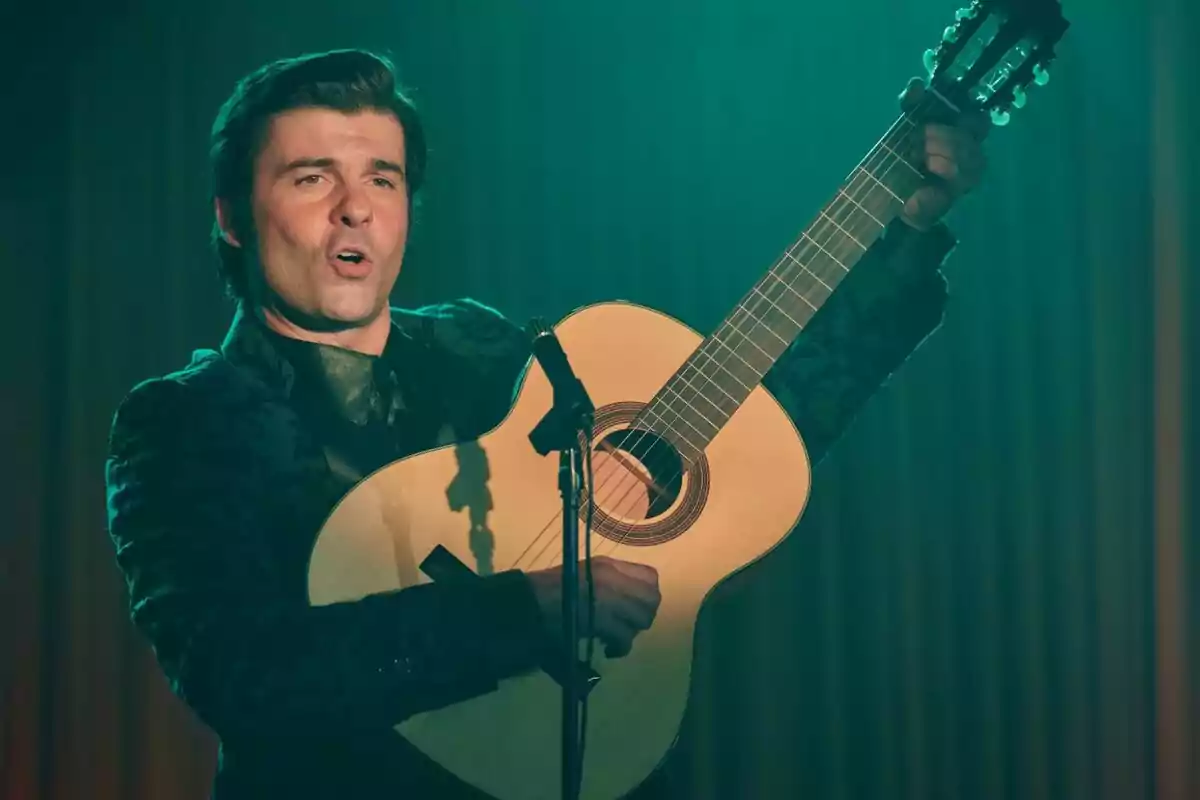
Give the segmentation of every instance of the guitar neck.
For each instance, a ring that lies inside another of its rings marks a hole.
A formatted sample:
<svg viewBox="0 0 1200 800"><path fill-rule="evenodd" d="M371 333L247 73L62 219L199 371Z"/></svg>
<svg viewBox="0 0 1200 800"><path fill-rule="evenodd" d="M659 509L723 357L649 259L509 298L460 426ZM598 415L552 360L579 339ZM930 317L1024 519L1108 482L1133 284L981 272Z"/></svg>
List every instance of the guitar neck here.
<svg viewBox="0 0 1200 800"><path fill-rule="evenodd" d="M905 155L915 121L903 114L852 171L829 202L709 337L703 342L639 415L638 427L647 428L669 438L689 463L698 457L807 324L903 208L903 199L912 196L924 177Z"/></svg>

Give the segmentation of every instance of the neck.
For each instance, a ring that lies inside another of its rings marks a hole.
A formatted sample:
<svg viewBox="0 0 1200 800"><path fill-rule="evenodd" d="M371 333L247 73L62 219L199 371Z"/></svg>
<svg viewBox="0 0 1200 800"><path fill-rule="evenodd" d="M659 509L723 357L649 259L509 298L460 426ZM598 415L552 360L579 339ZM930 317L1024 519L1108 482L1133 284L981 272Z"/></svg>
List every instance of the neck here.
<svg viewBox="0 0 1200 800"><path fill-rule="evenodd" d="M385 305L382 311L368 322L362 325L316 330L298 323L271 307L259 307L254 310L255 315L271 330L280 335L300 341L332 346L378 357L384 351L391 325L390 309Z"/></svg>

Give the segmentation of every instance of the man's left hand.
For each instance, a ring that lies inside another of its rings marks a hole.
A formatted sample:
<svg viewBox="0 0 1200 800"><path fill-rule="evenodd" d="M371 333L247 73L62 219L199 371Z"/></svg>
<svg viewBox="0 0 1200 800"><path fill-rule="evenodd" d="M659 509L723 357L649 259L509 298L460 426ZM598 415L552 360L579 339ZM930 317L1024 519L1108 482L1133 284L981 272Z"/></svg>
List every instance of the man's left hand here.
<svg viewBox="0 0 1200 800"><path fill-rule="evenodd" d="M954 124L928 123L913 138L913 162L920 165L928 175L928 180L907 201L901 216L906 223L919 230L927 230L939 222L958 200L979 185L986 166L983 143L992 126L987 114L973 113L964 116ZM917 107L925 96L925 83L914 77L901 97L902 108L907 111Z"/></svg>

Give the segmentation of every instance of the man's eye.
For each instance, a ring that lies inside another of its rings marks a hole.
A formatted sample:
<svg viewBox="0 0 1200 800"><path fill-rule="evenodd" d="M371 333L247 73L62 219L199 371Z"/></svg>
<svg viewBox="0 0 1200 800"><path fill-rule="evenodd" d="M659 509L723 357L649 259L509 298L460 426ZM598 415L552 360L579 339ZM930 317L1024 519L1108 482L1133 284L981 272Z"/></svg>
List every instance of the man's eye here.
<svg viewBox="0 0 1200 800"><path fill-rule="evenodd" d="M322 176L318 174L312 174L310 175L306 175L301 177L296 180L296 185L312 185L317 183Z"/></svg>
<svg viewBox="0 0 1200 800"><path fill-rule="evenodd" d="M391 181L385 178L379 177L373 179L376 185L385 188L395 188L395 184Z"/></svg>

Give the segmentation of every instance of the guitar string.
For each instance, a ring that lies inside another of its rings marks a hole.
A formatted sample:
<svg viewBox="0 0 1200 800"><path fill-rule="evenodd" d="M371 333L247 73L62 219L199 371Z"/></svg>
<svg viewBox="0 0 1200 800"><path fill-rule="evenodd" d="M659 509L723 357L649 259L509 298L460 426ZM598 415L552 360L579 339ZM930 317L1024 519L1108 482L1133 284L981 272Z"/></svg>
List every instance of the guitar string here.
<svg viewBox="0 0 1200 800"><path fill-rule="evenodd" d="M704 366L714 363L737 380L737 375L727 368L731 354L756 373L755 368L739 356L735 347L743 346L760 327L768 327L762 320L761 316L765 306L776 306L769 296L757 290L757 285L746 296L730 317L699 350L705 360ZM916 170L886 144L891 140L891 145L897 145L896 134L903 126L914 127L911 116L922 112L920 108L902 115L852 172L852 177L838 193L862 209L861 205L852 195L858 191L853 188L856 181L865 177L867 182L877 182L897 200L901 200L877 177L875 173L887 174L899 164ZM803 272L808 272L819 282L826 285L820 274L812 269L811 258L823 250L837 266L848 272L837 257L829 254L813 235L805 233L800 240L789 247L772 268L778 282L783 283L785 289L798 295L807 303L806 299L780 278L793 277ZM675 408L675 400L659 399L665 407L660 413L652 405L642 409L651 411L649 425L639 426L638 437L631 445L623 444L622 450L631 451L647 437L653 434L675 434L688 443L688 438L682 435L668 418L667 412L673 412L676 423L680 421L699 431L684 418L682 411ZM520 565L530 551L561 518L560 513L556 519L552 519L515 560L513 566ZM811 229L816 236L831 233L833 228L841 226L822 211L821 218ZM685 364L685 369L676 374L663 389L670 388L678 398L684 400L684 406L700 414L697 409L686 402L686 397L671 384L680 379L695 391L695 386L681 376L689 365ZM617 501L618 505L642 482L625 471L616 468L613 473L624 479L630 479L627 490ZM625 532L617 542L607 541L610 546L605 553L617 550L638 525L628 524L616 528ZM562 537L559 531L530 558L530 568L539 561L547 549ZM729 352L719 364L707 345L714 341ZM643 462L663 440L664 435L651 443L642 457ZM690 366L703 379L701 360L697 359ZM868 171L865 166L872 163L877 156L882 163ZM747 332L740 327L747 318L753 324ZM602 482L596 492L602 491L611 481L611 474L609 479ZM735 334L743 337L741 342L731 346ZM682 470L673 474L668 483L681 475ZM654 431L656 423L661 425L666 431ZM623 513L614 509L609 516L617 516ZM742 388L752 391L755 386L747 387L742 383ZM890 161L889 165L881 171L880 167ZM737 320L739 313L745 316L742 320ZM722 332L728 341L721 341ZM718 389L720 384L710 379ZM901 135L907 135L908 131L904 130Z"/></svg>
<svg viewBox="0 0 1200 800"><path fill-rule="evenodd" d="M890 155L892 162L884 171L884 177L897 165L904 166L918 177L923 179L925 175L922 169L916 168L885 143L894 134L899 126L904 125L915 129L916 124L912 117L921 117L932 108L940 103L956 114L961 114L961 110L934 87L928 86L926 96L918 107L901 115L891 128L859 164L851 174L853 177L845 184L848 190L860 176L864 175L882 188L903 206L905 201L894 193L888 185L878 178L873 171L864 168L863 164L869 162L876 154L880 156L882 163L887 163ZM791 342L782 340L769 324L764 324L761 318L755 316L752 310L744 308L747 300L743 300L730 316L729 320L725 323L707 340L703 343L699 349L710 362L716 361L708 351L710 340L722 345L740 361L755 372L754 367L740 357L736 351L727 344L720 341L719 336L721 332L736 316L739 311L744 311L753 322L752 334L759 326L763 327L783 343L785 348L783 352L790 346ZM690 356L681 369L669 379L663 390L670 390L683 401L684 409L689 409L696 413L710 425L714 428L713 438L721 431L721 425L715 425L701 412L689 403L681 391L671 386L675 381L681 380L685 383L700 397L706 400L719 411L724 414L720 407L682 377L689 367L695 370L700 378L704 378L703 373ZM792 251L795 246L789 247L781 258L768 272L775 280L783 285L785 290L789 290L812 308L814 314L818 311L802 292L797 292L789 283L782 281L776 273L780 265L788 259L803 271L807 272L819 282L828 287L817 273L810 269L808 261L813 254L808 243L805 243L803 250L805 254L805 261L800 261L793 256ZM665 437L665 433L673 433L689 445L691 444L687 437L673 427L671 423L667 422L663 413L653 413L665 427L664 435L655 439L647 450L647 456ZM736 381L748 394L761 383L762 378L770 371L770 365L755 382L753 386L748 387L739 380L734 372L724 366L730 361L727 355L717 366L722 369ZM849 200L875 222L881 228L876 234L881 233L887 226L876 218L852 196L853 192L839 189L838 194ZM625 525L623 534L605 553L615 552L620 548L631 532L640 526L641 522L634 521ZM805 230L801 235L823 252L848 275L851 268L847 268L838 258L827 251ZM667 411L674 411L676 420L682 422L703 436L702 432L685 417L683 411L675 409L673 400L665 403ZM736 324L733 329L742 335L743 343L748 342L762 353L767 356L772 367L776 360L754 342L750 335L737 329ZM837 222L822 211L820 215L845 233L847 238L859 245L865 252L870 248L865 247L846 231ZM634 447L652 433L659 433L653 430L651 425L646 425L646 430L642 430L633 447L625 447L623 442L622 448L634 452ZM626 470L626 474L635 480L629 481L629 486L621 499L622 500L644 480ZM792 322L796 324L787 313L772 301L768 295L762 292L758 292L762 300L766 300L769 305L773 306ZM634 423L661 400L661 396L656 394L650 403L635 418ZM720 385L718 381L710 377L707 381L732 400L734 400ZM672 482L686 471L687 464L682 469L672 474L667 483ZM726 423L735 412L739 403L735 399L735 407L732 413L726 416ZM755 310L760 309L762 305L761 300L755 299ZM798 329L792 340L802 331L803 325L797 325ZM755 284L750 293L757 292L759 284ZM839 198L835 196L834 200L826 206L830 207ZM612 517L620 516L621 512L613 512ZM697 448L692 444L692 448L703 452L703 448ZM644 463L648 460L643 457L639 459ZM614 468L613 472L618 473L621 471ZM619 531L623 526L615 525ZM905 130L902 135L907 135L909 131ZM884 151L877 153L880 147ZM792 269L790 263L786 269ZM904 150L900 146L896 150ZM828 226L824 232L829 232ZM898 143L893 141L893 146Z"/></svg>
<svg viewBox="0 0 1200 800"><path fill-rule="evenodd" d="M864 164L870 164L875 157L880 156L882 163L893 162L882 172L887 173L898 164L902 164L910 169L914 169L907 162L895 154L894 150L885 144L889 139L893 139L897 131L905 125L912 127L913 123L911 119L912 114L921 113L919 109L901 116L868 154L851 173L854 177L848 182L847 186L852 187L855 181L866 171L868 179L878 183L891 193L885 184L873 175L875 171L879 171L878 166L869 171L864 168ZM746 304L753 293L753 289L740 304L725 325L718 329L711 338L724 346L726 350L753 370L752 366L737 355L737 351L726 342L721 342L719 337L724 329L731 327L728 323L733 321L739 312L743 313L753 322L753 326L748 333L739 329L739 323L732 325L733 332L742 336L743 342L749 340L751 334L759 327L766 327L760 318L753 313L761 310L764 300L770 299L760 293L758 298L754 298L752 307L747 308ZM778 270L781 265L787 264L787 271L791 271L798 267L803 271L808 271L820 280L819 276L812 272L804 262L808 261L815 253L813 248L822 249L820 245L812 236L806 235L807 240L801 248L797 248L795 244L786 251L772 268L772 272ZM665 433L672 433L682 436L668 421L665 415L665 411L674 411L677 418L686 422L683 418L682 413L674 408L674 403L671 401L666 403L666 410L662 413L654 413L653 415L666 429ZM819 224L813 227L813 233L818 234L832 232L832 228L837 223L822 213L823 219L819 220ZM561 517L561 513L557 519L551 520L526 549L517 559L513 566L520 564L526 554ZM557 532L532 558L531 565L536 564L550 546L561 539L561 532ZM651 433L655 433L653 422L644 429L639 430L639 435L632 446L622 446L626 450L632 450ZM606 554L619 548L632 530L636 528L636 524L623 526L624 532L620 539L615 543L609 542L612 546L606 550ZM625 493L617 501L618 506L641 482L635 478L630 481ZM643 457L644 461L655 448L662 442L661 438L652 442ZM712 354L702 347L702 354L710 363L717 361ZM621 478L634 478L628 473L618 469L612 471ZM841 269L847 270L835 256L829 256ZM730 361L727 354L725 359L716 366L723 367ZM603 490L611 480L611 475L609 480L603 481L598 490ZM794 254L799 249L803 260L797 258ZM609 516L623 513L614 509ZM669 479L673 481L681 472L677 472ZM725 367L726 372L736 378L733 372ZM700 367L694 363L693 367L700 373ZM755 387L746 387L743 383L743 387L749 391ZM675 389L676 395L682 398L681 394ZM851 202L858 203L847 195ZM906 129L902 135L907 135L908 131ZM622 526L617 525L618 530L622 530ZM896 200L901 200L892 193ZM732 339L732 335L726 338ZM670 386L670 380L666 386ZM892 141L893 146L897 143ZM554 560L552 555L551 562Z"/></svg>
<svg viewBox="0 0 1200 800"><path fill-rule="evenodd" d="M852 173L853 177L846 184L847 188L851 187L861 174L865 174L867 178L878 184L889 194L903 206L904 200L896 195L885 183L877 178L873 171L864 168L863 164L869 162L874 154L880 155L883 163L888 162L888 154L892 157L893 161L884 171L885 177L895 166L900 165L907 168L921 178L925 177L923 172L910 164L885 143L900 125L904 124L915 129L916 124L913 120L912 116L921 116L931 108L940 102L956 113L961 113L958 108L933 87L928 87L928 94L922 103L916 108L903 114L892 127L860 163ZM713 424L703 413L687 402L687 398L677 389L672 386L675 381L681 380L696 392L695 387L682 376L688 367L695 369L700 379L704 377L699 367L689 359L684 365L667 383L663 388L674 392L676 396L683 400L685 409L690 409L707 421L714 429L713 437L719 433L721 426ZM774 274L785 258L790 260L802 270L807 272L824 285L824 282L817 273L810 269L808 264L796 259L792 254L793 245L786 250L784 256L767 272L779 282L783 283L785 290L790 290L811 307L813 306L802 293L796 291L788 284L779 280L779 276ZM706 351L711 340L723 346L736 358L748 367L754 372L754 367L740 357L736 351L727 344L720 341L719 335L726 326L724 323L710 338L703 343L700 349L704 356L708 358L710 363L716 360ZM738 311L744 311L746 315L754 324L750 332L759 327L764 327L771 333L783 341L769 325L765 325L760 318L755 316L751 310L744 307L747 300L743 300L731 315L727 323L735 317ZM724 366L730 361L727 357L717 366L721 368L749 393L761 383L761 376L754 381L754 386L746 387L733 372ZM681 432L672 427L663 414L657 413L654 414L666 429L663 433L673 433L690 446L691 442ZM839 193L849 200L880 226L880 232L886 227L850 195L853 193L839 189ZM840 267L848 274L850 269L845 267L837 257L830 254L812 237L806 231L802 233L802 237L807 239L820 250L824 252ZM675 412L676 419L682 422L703 436L702 432L689 422L684 416L683 411L674 409L674 401L665 402L666 410ZM628 538L628 534L642 523L632 522L625 526L625 533L611 546L607 552L614 552L621 547L622 543ZM769 358L773 366L775 359L755 344L748 333L738 330L734 325L734 330L742 335L743 343L748 342ZM640 435L634 443L634 447L625 447L623 442L623 449L632 451L640 442L653 433L659 433L647 425L645 430L639 431ZM644 480L626 470L625 475L632 479L621 501ZM652 400L652 404L647 404L633 421L636 422L646 412L651 410L651 406L661 399L661 395L656 395ZM789 315L781 309L764 293L758 292L760 297L790 319ZM666 436L655 438L647 450L647 456ZM709 382L733 401L733 396L728 395L716 380L710 378ZM676 472L668 479L668 483L673 481L686 471L686 466L682 469ZM701 392L696 393L707 401L720 412L720 407L710 400ZM806 259L812 255L811 248L807 242L804 246ZM840 225L822 212L822 216L835 226L841 229ZM755 310L761 308L761 300L755 299ZM531 545L525 549L527 553L536 541L543 535L539 534ZM842 229L850 240L857 242L849 233ZM551 527L553 520L543 529L543 533ZM757 291L758 283L752 288L751 293ZM876 153L881 146L887 155L882 152ZM736 413L738 401L734 400L735 404L734 414ZM543 553L553 540L542 548ZM791 343L784 341L785 350ZM703 448L696 448L693 444L692 448L703 452ZM614 473L620 474L622 470L614 469ZM726 415L726 422L733 415ZM804 327L797 324L798 330ZM813 313L818 310L814 306ZM769 367L763 374L770 371ZM824 232L829 232L828 226ZM517 563L519 563L521 557L518 557ZM642 458L643 463L648 459ZM814 232L817 226L813 226ZM864 251L869 248L863 247ZM789 264L788 269L792 269ZM617 525L618 529L622 526Z"/></svg>
<svg viewBox="0 0 1200 800"><path fill-rule="evenodd" d="M755 293L753 289L731 317L728 324L721 327L712 337L717 343L722 345L728 352L725 357L717 366L723 369L736 380L737 376L726 366L729 362L731 355L753 370L753 366L741 359L737 351L726 342L721 341L720 337L722 333L727 331L742 336L744 341L737 346L743 344L750 338L750 334L755 333L758 327L766 327L761 318L761 312L764 302L774 305L769 295L757 291L758 297L753 297L751 305L747 308L747 300L750 300ZM888 173L898 164L903 164L911 169L911 165L895 154L893 150L884 143L881 151L878 145L872 150L855 171L852 178L847 185L849 192L839 189L839 193L843 194L846 198L859 207L863 208L861 204L850 195L858 193L854 186L857 181L865 176L869 180L877 182L893 195L896 200L900 202L900 198L891 193L884 184L875 177L874 172ZM808 241L803 243L802 247L798 248L794 245L788 249L773 268L771 272L779 272L779 265L786 265L787 269L782 272L783 277L790 277L786 273L795 271L797 267L802 271L807 272L824 285L829 286L821 280L820 275L812 270L806 262L814 255L813 248L814 244L818 249L825 250L813 235L805 234ZM655 433L655 421L667 429L664 433L673 433L687 441L687 440L678 429L678 420L686 423L699 433L699 429L687 422L682 410L676 409L674 400L666 400L664 410L650 415L654 418L649 420L651 424L640 430L638 439L634 441L634 448L641 441L650 434L646 429ZM636 524L628 524L624 525L616 524L615 529L623 533L616 542L609 541L604 543L606 547L604 554L615 552L624 542L632 531L636 528ZM635 490L641 481L635 480L629 480L627 490L617 501L615 505L608 505L616 517L624 516L625 509L621 508L621 504L631 491ZM884 137L881 143L893 138L897 130L903 129L903 135L907 135L907 130L904 126L912 127L912 123L906 114L898 120ZM841 228L833 218L829 217L822 212L821 225L815 226L812 230L816 236L820 236L822 232L829 233L831 225ZM739 311L743 313L753 324L748 333L741 329L741 321L736 320ZM561 533L545 543L534 558L535 563L553 543L561 539ZM810 302L797 292L777 274L776 279L788 290L794 293L806 302ZM702 350L702 355L711 363L716 362L716 358L712 355L711 348ZM845 272L848 272L841 260L825 251L832 261ZM684 401L685 407L689 407L694 411L699 411L685 401L687 400L678 389L674 389L675 396ZM700 377L703 377L701 359L696 359L692 365ZM643 458L650 455L653 449L661 443L662 439L656 439L651 444ZM672 421L667 417L667 412L674 412L677 421ZM629 476L626 472L623 476L619 470L614 471L622 478L637 476ZM804 261L797 259L794 254L799 250ZM873 162L878 155L881 164L876 166ZM669 480L673 481L680 474L676 471ZM678 378L686 373L685 369L674 377ZM754 388L741 385L749 393ZM889 164L885 169L879 169L883 164ZM683 379L695 391L695 386ZM732 341L733 336L727 334L726 338ZM788 343L781 338L781 341L786 347ZM876 220L881 230L884 226ZM870 169L864 168L864 164L870 165ZM846 234L853 241L853 236ZM718 388L720 384L713 381ZM667 386L672 389L670 381ZM622 449L632 450L632 447ZM553 554L550 559L553 563ZM718 430L716 425L713 430ZM770 355L763 351L764 355ZM759 315L754 314L759 311Z"/></svg>
<svg viewBox="0 0 1200 800"><path fill-rule="evenodd" d="M901 166L913 169L904 159L895 153L894 148L882 143L899 130L904 130L899 136L906 136L909 131L902 126L915 127L907 114L901 116L880 142L852 173L853 177L846 183L846 189L839 189L839 194L865 212L863 206L852 196L859 191L853 188L856 181L865 177L864 184L876 183L883 187L898 202L903 202L884 182L892 169ZM841 269L844 274L848 274L851 268L847 268L842 260L847 255L839 252L841 258L826 251L816 238L805 233L801 236L805 241L802 248L797 248L795 244L789 248L772 269L774 273L782 264L786 268L779 271L776 281L783 285L785 290L797 295L805 303L812 305L808 299L781 278L791 281L799 274L807 272L823 285L828 286L818 273L814 272L811 263L816 250L824 252L834 264L834 269ZM765 327L770 331L770 326L760 320L763 315L762 308L764 304L775 305L766 294L759 293L761 297L755 299L753 309L743 309L746 315L754 324L748 334L735 325L734 330L743 336L743 340L748 340L751 333L755 333L758 327ZM815 226L812 232L818 236L822 233L831 233L831 227L837 227L851 241L850 250L856 245L864 251L868 250L856 238L840 226L837 221L821 213L828 224L823 224L820 233ZM638 527L636 523L630 523L623 526L618 525L617 530L624 530L623 535L615 542L608 541L612 546L602 554L608 554L620 548L631 532ZM736 350L723 342L727 353L717 367L723 369L737 380L736 375L726 367L732 358L739 358ZM667 410L674 412L677 419L683 420L683 410L675 408L675 400L667 403ZM680 435L665 418L664 414L655 414L670 432ZM631 482L624 496L617 501L618 506L630 492L636 489L636 482ZM880 165L872 165L871 169L864 168L863 164L869 164L877 154L880 158ZM873 217L870 213L865 214L882 229L886 227ZM716 359L707 351L705 355L712 364ZM678 472L671 476L668 482L673 481L682 474ZM743 388L752 391L760 381L756 381L755 386L747 387L742 383ZM683 395L676 391L677 396L684 400L685 409L688 405ZM799 259L794 254L797 250L801 251ZM881 169L890 159L891 163ZM787 315L776 305L776 309ZM750 369L754 368L743 360ZM738 313L736 309L731 319ZM698 373L701 368L696 367Z"/></svg>

